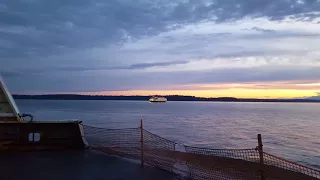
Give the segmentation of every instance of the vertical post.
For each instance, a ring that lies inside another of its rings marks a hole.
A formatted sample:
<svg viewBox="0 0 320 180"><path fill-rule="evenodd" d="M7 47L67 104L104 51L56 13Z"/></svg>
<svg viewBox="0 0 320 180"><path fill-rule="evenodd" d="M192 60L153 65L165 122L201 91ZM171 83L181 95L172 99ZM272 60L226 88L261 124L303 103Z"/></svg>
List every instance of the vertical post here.
<svg viewBox="0 0 320 180"><path fill-rule="evenodd" d="M143 129L143 121L141 118L140 124L140 128L141 140L140 138L141 146L141 168L145 167L144 166L144 144Z"/></svg>
<svg viewBox="0 0 320 180"><path fill-rule="evenodd" d="M260 160L260 168L261 180L265 180L264 173L264 165L263 150L262 138L261 134L258 134L258 148Z"/></svg>

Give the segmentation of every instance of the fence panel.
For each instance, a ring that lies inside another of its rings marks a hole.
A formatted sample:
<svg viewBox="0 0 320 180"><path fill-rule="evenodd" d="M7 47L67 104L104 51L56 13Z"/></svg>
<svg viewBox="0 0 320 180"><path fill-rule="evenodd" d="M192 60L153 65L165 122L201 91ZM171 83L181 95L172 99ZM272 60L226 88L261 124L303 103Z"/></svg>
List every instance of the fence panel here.
<svg viewBox="0 0 320 180"><path fill-rule="evenodd" d="M288 161L270 154L264 152L264 161L265 167L264 165L265 176L269 179L286 179L297 180L304 179L313 180L320 179L320 171L315 169L310 168L293 162Z"/></svg>
<svg viewBox="0 0 320 180"><path fill-rule="evenodd" d="M187 163L189 167L191 174L191 178L196 179L222 179L220 180L229 179L233 180L244 179L260 179L259 158L259 152L255 149L211 149L194 147L186 146L186 151L190 154Z"/></svg>
<svg viewBox="0 0 320 180"><path fill-rule="evenodd" d="M113 129L98 128L84 125L83 127L85 136L86 139L92 148L98 150L108 153L118 155L123 157L127 157L135 159L139 159L141 155L140 146L140 139L141 135L140 128Z"/></svg>
<svg viewBox="0 0 320 180"><path fill-rule="evenodd" d="M175 172L177 162L184 162L188 169L188 178L199 180L207 180L211 179L224 180L277 180L285 179L296 180L301 180L305 179L312 180L320 179L320 171L315 169L310 168L291 162L285 160L267 153L262 152L262 148L244 149L211 149L188 146L184 146L186 152L175 151L175 142L165 139L141 128L113 129L107 129L88 126L83 125L85 137L89 144L94 149L99 150L107 153L135 159L140 159L142 164L144 162L148 164L167 171Z"/></svg>
<svg viewBox="0 0 320 180"><path fill-rule="evenodd" d="M144 130L143 132L144 154L144 159L146 163L157 167L161 169L173 172L173 167L176 162L176 158L174 153L175 144L177 144L173 142L156 135L148 131Z"/></svg>

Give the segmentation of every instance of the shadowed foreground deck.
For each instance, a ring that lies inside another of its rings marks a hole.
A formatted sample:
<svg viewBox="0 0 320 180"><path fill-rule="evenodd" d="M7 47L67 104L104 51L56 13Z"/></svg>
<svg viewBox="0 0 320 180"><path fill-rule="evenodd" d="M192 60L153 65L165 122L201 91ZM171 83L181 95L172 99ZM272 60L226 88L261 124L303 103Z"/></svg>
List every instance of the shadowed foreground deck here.
<svg viewBox="0 0 320 180"><path fill-rule="evenodd" d="M83 151L55 152L34 152L12 153L0 153L1 180L18 180L23 179L44 180L42 179L51 180L68 180L72 179L81 180L126 180L137 179L146 180L150 179L155 180L173 180L177 179L175 175L158 169L146 166L142 169L139 164L122 159L118 157L109 156L99 152L88 150Z"/></svg>
<svg viewBox="0 0 320 180"><path fill-rule="evenodd" d="M176 173L184 177L197 180L222 179L233 179L250 180L255 179L282 180L303 180L320 179L320 170L312 169L280 158L262 151L262 143L258 143L258 147L246 149L209 149L183 145L178 146L175 142L165 139L143 129L142 124L140 128L112 129L97 128L83 125L79 122L66 122L62 123L52 122L17 122L0 123L0 178L5 180L26 179L40 180L44 179L63 180L75 179L80 180L101 180L105 179L116 180L139 179L153 179L157 180L166 179L178 179L174 175L167 172ZM157 168L146 167L142 169L139 164L106 154L116 155L139 161ZM91 150L83 150L88 146Z"/></svg>

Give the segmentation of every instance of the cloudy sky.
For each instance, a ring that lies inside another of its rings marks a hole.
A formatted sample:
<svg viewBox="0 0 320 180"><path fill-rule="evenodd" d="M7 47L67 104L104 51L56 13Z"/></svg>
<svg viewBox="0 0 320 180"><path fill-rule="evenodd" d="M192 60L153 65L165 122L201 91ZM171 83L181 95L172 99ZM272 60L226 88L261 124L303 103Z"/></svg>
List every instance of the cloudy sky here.
<svg viewBox="0 0 320 180"><path fill-rule="evenodd" d="M1 0L0 5L0 72L13 93L28 94L69 93L126 95L179 94L212 97L223 96L276 98L317 96L320 91L320 0L149 0L23 0L19 1Z"/></svg>

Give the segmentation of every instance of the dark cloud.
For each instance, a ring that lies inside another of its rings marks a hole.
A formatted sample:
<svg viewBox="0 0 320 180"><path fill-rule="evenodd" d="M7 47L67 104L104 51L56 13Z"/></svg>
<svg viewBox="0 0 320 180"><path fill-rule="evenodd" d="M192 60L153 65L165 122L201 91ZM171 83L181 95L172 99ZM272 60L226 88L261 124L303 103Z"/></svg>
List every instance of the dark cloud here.
<svg viewBox="0 0 320 180"><path fill-rule="evenodd" d="M297 51L295 52L283 50L258 50L254 51L252 50L250 51L246 50L242 50L240 47L239 50L234 52L224 53L219 53L212 56L208 55L200 55L196 57L199 58L211 59L220 58L243 58L250 57L271 56L280 56L286 54L296 55L308 53L304 50ZM265 60L268 61L267 57Z"/></svg>
<svg viewBox="0 0 320 180"><path fill-rule="evenodd" d="M274 30L261 28L259 27L254 27L250 29L260 32L267 33L272 33L277 31Z"/></svg>
<svg viewBox="0 0 320 180"><path fill-rule="evenodd" d="M320 73L319 68L313 67L315 68L309 67L280 67L264 66L259 67L245 68L228 68L220 69L212 71L200 72L188 72L188 78L185 78L186 73L180 72L176 74L176 75L181 82L188 84L203 83L203 84L210 83L231 83L254 82L266 82L281 81L304 80L316 80L320 77ZM172 72L171 76L174 74Z"/></svg>
<svg viewBox="0 0 320 180"><path fill-rule="evenodd" d="M51 73L58 73L65 72L70 73L75 72L94 71L98 71L119 70L136 70L149 68L154 67L164 67L174 65L185 64L189 62L187 61L172 61L170 62L162 62L146 63L142 63L134 64L126 66L110 67L100 67L102 66L96 67L72 66L73 67L58 67L52 68L54 67L48 68L29 68L19 69L8 71L2 71L0 74L1 75L6 78L19 77L23 77L29 75L41 75Z"/></svg>
<svg viewBox="0 0 320 180"><path fill-rule="evenodd" d="M182 64L186 64L190 61L175 61L173 62L164 62L148 63L144 63L134 64L128 67L130 69L143 69L153 67L159 67L166 66L175 65ZM125 66L124 69L126 69Z"/></svg>
<svg viewBox="0 0 320 180"><path fill-rule="evenodd" d="M241 83L260 82L291 81L318 80L320 76L319 68L305 67L278 67L268 66L266 67L244 68L228 68L211 71L165 72L128 72L120 70L110 70L99 73L84 72L80 74L76 74L71 72L49 73L39 75L35 74L24 74L24 81L19 81L19 77L7 77L6 81L11 90L15 92L31 91L54 92L81 92L104 91L108 90L112 91L121 90L158 89L164 89L171 86L190 84L205 84L228 83Z"/></svg>
<svg viewBox="0 0 320 180"><path fill-rule="evenodd" d="M15 91L28 90L51 91L90 91L135 89L151 87L156 88L154 81L161 86L167 84L204 83L266 81L293 79L314 79L320 76L318 69L279 69L273 70L269 68L241 69L223 69L212 72L175 72L165 73L137 72L133 70L141 70L153 67L163 67L188 63L191 58L226 58L265 55L261 51L272 55L283 54L284 50L270 52L266 49L249 51L238 47L227 47L222 53L216 46L208 47L210 42L219 42L225 39L232 41L231 33L217 33L213 32L204 36L184 37L176 40L174 35L163 38L163 42L150 49L148 43L134 49L132 55L128 49L125 56L120 50L114 53L107 51L98 55L93 49L102 47L116 50L122 48L126 42L133 42L168 31L180 28L192 23L207 22L223 23L248 18L258 18L263 17L270 20L282 20L286 17L301 21L310 21L319 17L320 5L319 0L212 0L178 0L174 2L170 0L59 0L52 1L32 0L16 1L4 0L0 2L0 66L0 70L4 77L8 79L9 85ZM283 32L256 26L251 29L261 33L255 36L249 35L243 35L243 39L282 37L295 36L315 38L320 35L311 33ZM161 47L164 43L168 45L175 41L180 41L174 48ZM127 63L116 63L120 58ZM170 60L166 55L158 56L162 53L170 55ZM70 57L65 54L78 54ZM148 52L147 56L139 55Z"/></svg>
<svg viewBox="0 0 320 180"><path fill-rule="evenodd" d="M260 39L266 39L274 38L272 39L278 38L276 39L283 38L293 37L296 38L318 38L320 37L320 33L304 32L296 32L280 30L267 29L259 27L253 27L250 29L245 29L248 30L253 30L257 32L259 32L262 34L257 34L253 35L253 34L248 35L244 35L243 38Z"/></svg>
<svg viewBox="0 0 320 180"><path fill-rule="evenodd" d="M107 0L109 1L95 0L91 1L87 0L45 1L38 0L28 1L16 1L6 0L2 2L0 14L0 35L1 39L15 43L15 47L7 48L0 55L1 58L10 56L23 57L30 55L40 55L53 53L76 48L86 48L111 43L120 43L128 38L137 38L154 34L161 32L166 31L168 27L178 27L178 25L210 20L218 22L222 22L240 19L247 17L264 17L274 20L282 19L287 16L292 16L292 18L307 19L305 18L313 19L320 16L311 13L320 10L320 3L316 0L307 0L303 1L289 0L222 0L208 1L200 0L178 1L174 3L170 1L147 1Z"/></svg>

